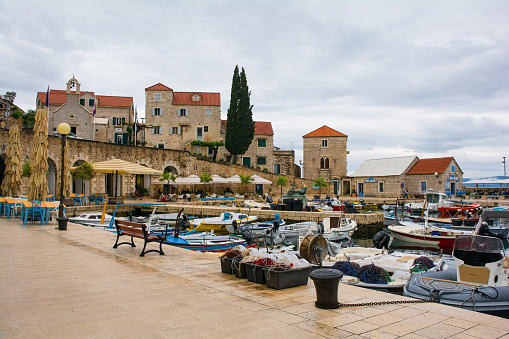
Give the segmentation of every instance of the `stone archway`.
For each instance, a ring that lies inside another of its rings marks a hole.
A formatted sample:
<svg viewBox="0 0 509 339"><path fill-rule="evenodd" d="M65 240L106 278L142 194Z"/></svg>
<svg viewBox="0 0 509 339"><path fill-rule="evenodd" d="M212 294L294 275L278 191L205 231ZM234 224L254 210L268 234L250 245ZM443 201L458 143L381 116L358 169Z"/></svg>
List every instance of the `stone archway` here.
<svg viewBox="0 0 509 339"><path fill-rule="evenodd" d="M48 165L47 179L48 183L48 190L50 195L55 195L56 191L57 175L57 171L55 162L51 159L49 158L47 159Z"/></svg>
<svg viewBox="0 0 509 339"><path fill-rule="evenodd" d="M90 193L90 182L89 180L77 179L73 179L72 182L72 192L76 194L82 194L89 195ZM85 162L84 160L77 160L72 166L72 167L76 167Z"/></svg>
<svg viewBox="0 0 509 339"><path fill-rule="evenodd" d="M172 173L176 175L178 175L178 170L173 166L166 166L163 171L164 172L168 172Z"/></svg>

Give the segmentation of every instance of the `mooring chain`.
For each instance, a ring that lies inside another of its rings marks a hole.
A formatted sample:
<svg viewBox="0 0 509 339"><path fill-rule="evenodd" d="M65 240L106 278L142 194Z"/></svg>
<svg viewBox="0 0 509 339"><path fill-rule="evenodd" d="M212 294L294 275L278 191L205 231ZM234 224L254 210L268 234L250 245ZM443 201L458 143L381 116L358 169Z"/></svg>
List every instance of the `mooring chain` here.
<svg viewBox="0 0 509 339"><path fill-rule="evenodd" d="M346 304L340 303L339 307L350 307L367 306L386 305L391 304L395 304L416 303L421 303L432 302L428 300L406 300L404 301L386 301L370 302L354 304Z"/></svg>

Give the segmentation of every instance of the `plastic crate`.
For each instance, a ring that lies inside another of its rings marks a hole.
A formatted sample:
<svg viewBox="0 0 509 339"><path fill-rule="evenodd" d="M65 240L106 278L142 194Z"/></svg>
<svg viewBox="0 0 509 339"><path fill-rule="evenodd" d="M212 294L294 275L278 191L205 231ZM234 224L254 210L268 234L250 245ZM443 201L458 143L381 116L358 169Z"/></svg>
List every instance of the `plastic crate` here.
<svg viewBox="0 0 509 339"><path fill-rule="evenodd" d="M226 258L220 258L221 266L221 272L227 274L233 274L232 265L232 259Z"/></svg>
<svg viewBox="0 0 509 339"><path fill-rule="evenodd" d="M247 280L251 282L262 284L266 283L264 272L264 267L250 263L245 263L246 272Z"/></svg>
<svg viewBox="0 0 509 339"><path fill-rule="evenodd" d="M233 273L236 277L240 278L245 279L247 278L246 271L246 267L245 263L241 263L240 260L233 260L232 263L232 267Z"/></svg>
<svg viewBox="0 0 509 339"><path fill-rule="evenodd" d="M277 289L277 290L300 286L307 285L308 281L309 274L311 271L311 267L306 267L308 268L293 269L285 271L276 271L265 268L264 271L267 286L270 288Z"/></svg>

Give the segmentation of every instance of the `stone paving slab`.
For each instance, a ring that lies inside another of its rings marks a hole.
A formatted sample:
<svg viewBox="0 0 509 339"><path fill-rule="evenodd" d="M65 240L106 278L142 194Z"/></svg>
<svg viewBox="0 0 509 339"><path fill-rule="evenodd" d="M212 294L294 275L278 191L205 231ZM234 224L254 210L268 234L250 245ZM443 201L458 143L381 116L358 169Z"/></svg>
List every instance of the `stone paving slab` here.
<svg viewBox="0 0 509 339"><path fill-rule="evenodd" d="M404 338L509 338L509 320L488 315L432 303L367 306L325 310L314 307L315 292L313 283L310 279L308 285L284 290L275 290L221 273L218 255L199 253L168 246L164 246L165 256L151 253L139 258L141 239L134 239L138 247L122 246L112 249L116 237L114 233L70 223L67 231L59 231L52 225L24 225L19 221L1 217L0 222L0 338L216 338ZM395 300L409 300L406 297L340 284L339 301L343 303Z"/></svg>

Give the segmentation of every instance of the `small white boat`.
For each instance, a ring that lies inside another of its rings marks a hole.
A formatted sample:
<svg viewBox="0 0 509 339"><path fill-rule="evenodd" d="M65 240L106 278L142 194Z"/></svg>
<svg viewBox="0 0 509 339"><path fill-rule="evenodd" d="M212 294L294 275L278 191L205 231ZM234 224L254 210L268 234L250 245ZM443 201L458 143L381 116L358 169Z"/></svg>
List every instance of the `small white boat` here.
<svg viewBox="0 0 509 339"><path fill-rule="evenodd" d="M101 224L102 217L103 213L101 212L90 212L86 213L82 213L77 216L68 218L70 222L83 224L89 226L97 226ZM104 220L103 224L107 226L110 222L112 217L112 215L105 213L104 216ZM118 218L124 220L128 220L125 218Z"/></svg>
<svg viewBox="0 0 509 339"><path fill-rule="evenodd" d="M190 230L194 230L197 232L209 232L213 230L215 234L223 235L229 233L226 227L228 225L232 225L233 221L236 221L237 225L245 224L253 222L259 218L256 216L248 216L247 214L230 212L222 212L219 217L202 218L190 220Z"/></svg>
<svg viewBox="0 0 509 339"><path fill-rule="evenodd" d="M318 233L318 226L317 222L313 221L307 221L303 222L300 222L292 224L284 225L279 227L280 234L284 235L285 239L292 238L299 238L300 236L304 236L311 233L315 234Z"/></svg>
<svg viewBox="0 0 509 339"><path fill-rule="evenodd" d="M437 212L440 207L447 207L454 206L455 201L449 200L448 194L437 192L432 193L426 193L426 201L420 202L416 202L405 204L405 208L406 208L412 211L421 211L429 206L429 211Z"/></svg>
<svg viewBox="0 0 509 339"><path fill-rule="evenodd" d="M443 259L441 255L434 255L417 253L391 252L384 250L374 248L352 247L347 247L340 250L339 254L334 257L324 261L324 266L337 268L345 271L341 283L352 284L361 287L376 289L382 289L397 292L402 291L407 281L413 274L422 272L420 270L435 270L443 266ZM348 274L354 267L358 267L374 271L375 267L384 270L390 275L389 280L385 283L370 281L374 278L372 271L369 278L367 275L352 276ZM417 263L426 262L430 267L416 267Z"/></svg>
<svg viewBox="0 0 509 339"><path fill-rule="evenodd" d="M340 241L350 239L352 235L357 228L357 223L349 218L342 216L335 216L333 217L328 217L324 218L323 223L324 228L323 233L324 238L330 241Z"/></svg>

